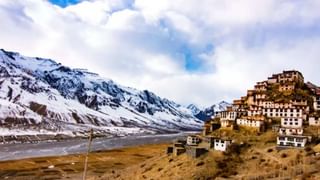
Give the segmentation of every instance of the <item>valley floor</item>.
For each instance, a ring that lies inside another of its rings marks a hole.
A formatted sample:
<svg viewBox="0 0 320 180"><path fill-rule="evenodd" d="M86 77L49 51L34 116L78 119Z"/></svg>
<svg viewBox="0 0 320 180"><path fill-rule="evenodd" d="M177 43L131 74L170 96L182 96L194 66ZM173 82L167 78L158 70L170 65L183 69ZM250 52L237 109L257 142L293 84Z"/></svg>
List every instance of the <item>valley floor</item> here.
<svg viewBox="0 0 320 180"><path fill-rule="evenodd" d="M274 135L271 131L258 136L244 136L242 137L238 134L231 134L231 136L236 136L241 139L247 139L247 143L239 151L231 153L224 153L211 150L206 154L196 159L191 158L185 154L178 156L166 155L166 149L169 144L157 144L129 147L105 151L98 151L90 153L88 167L88 180L138 180L143 179L152 180L195 180L208 180L212 179L225 180L237 179L241 180L288 179L306 179L315 180L320 179L320 156L315 156L311 148L299 149L277 149L273 141ZM18 180L45 179L49 180L60 179L82 179L85 155L68 155L66 156L47 157L13 161L0 162L0 179Z"/></svg>
<svg viewBox="0 0 320 180"><path fill-rule="evenodd" d="M25 180L44 179L48 180L61 179L71 179L77 180L82 179L82 174L83 174L85 155L69 155L67 156L45 157L11 161L0 162L0 179L17 180ZM96 152L90 153L88 165L88 179L96 179L103 176L105 174L116 173L128 167L136 165L156 156L163 155L167 145L163 144L157 144L153 145L148 145L132 147L114 150ZM109 179L107 176L105 179Z"/></svg>
<svg viewBox="0 0 320 180"><path fill-rule="evenodd" d="M40 142L34 143L12 144L4 144L0 145L0 161L16 160L21 159L40 157L57 156L61 155L80 154L86 152L87 148L88 140L86 139L71 139L57 142ZM169 143L170 142L177 138L185 137L189 134L192 134L196 132L180 132L182 133L170 134L144 135L142 136L131 136L112 138L95 138L92 143L92 151L97 151L117 149L126 147L142 145L151 144Z"/></svg>

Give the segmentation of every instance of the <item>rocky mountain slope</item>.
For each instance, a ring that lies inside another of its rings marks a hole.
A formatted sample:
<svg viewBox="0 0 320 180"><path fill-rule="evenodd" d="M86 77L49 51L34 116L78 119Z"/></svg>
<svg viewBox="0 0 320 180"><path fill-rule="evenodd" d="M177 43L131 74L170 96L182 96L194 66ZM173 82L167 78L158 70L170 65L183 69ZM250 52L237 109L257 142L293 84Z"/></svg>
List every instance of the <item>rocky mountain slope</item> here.
<svg viewBox="0 0 320 180"><path fill-rule="evenodd" d="M0 49L0 135L53 134L58 133L72 135L80 135L92 128L96 131L102 134L117 135L122 135L146 133L170 132L180 130L195 130L201 128L202 122L195 118L190 110L172 101L162 98L147 90L141 91L131 88L119 85L109 79L102 78L97 74L89 72L83 69L72 69L50 59L36 58L26 57L14 52L10 52Z"/></svg>

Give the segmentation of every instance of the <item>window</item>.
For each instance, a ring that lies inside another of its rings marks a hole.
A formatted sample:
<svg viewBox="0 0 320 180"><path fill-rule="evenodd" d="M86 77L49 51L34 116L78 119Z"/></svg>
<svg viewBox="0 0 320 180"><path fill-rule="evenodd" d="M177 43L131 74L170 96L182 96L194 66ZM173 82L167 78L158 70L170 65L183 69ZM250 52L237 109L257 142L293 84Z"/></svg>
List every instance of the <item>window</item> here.
<svg viewBox="0 0 320 180"><path fill-rule="evenodd" d="M305 140L301 138L296 138L296 142L303 142Z"/></svg>
<svg viewBox="0 0 320 180"><path fill-rule="evenodd" d="M286 138L289 140L287 141L292 141L293 143L294 139L295 138L291 137Z"/></svg>

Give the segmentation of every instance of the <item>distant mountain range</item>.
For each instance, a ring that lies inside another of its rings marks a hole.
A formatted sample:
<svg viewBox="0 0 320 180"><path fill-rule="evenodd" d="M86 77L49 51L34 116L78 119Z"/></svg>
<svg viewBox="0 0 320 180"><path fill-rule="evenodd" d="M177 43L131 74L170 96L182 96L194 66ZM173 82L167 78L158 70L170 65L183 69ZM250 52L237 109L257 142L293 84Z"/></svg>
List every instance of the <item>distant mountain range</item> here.
<svg viewBox="0 0 320 180"><path fill-rule="evenodd" d="M84 69L72 69L50 59L26 57L14 52L11 52L0 49L0 136L9 135L52 134L59 133L75 136L82 135L91 128L100 133L112 136L116 135L120 136L134 134L174 132L184 130L200 130L204 122L196 118L205 119L199 114L210 115L210 110L199 111L197 115L193 112L198 112L180 105L167 99L162 98L147 90L141 91L133 88L122 86L109 79L102 78L97 74L88 71Z"/></svg>
<svg viewBox="0 0 320 180"><path fill-rule="evenodd" d="M187 108L190 109L194 116L199 119L203 121L205 121L211 119L216 113L221 111L225 111L228 106L231 106L231 104L227 102L223 101L219 102L221 103L218 103L206 108L201 108L193 104L188 105Z"/></svg>

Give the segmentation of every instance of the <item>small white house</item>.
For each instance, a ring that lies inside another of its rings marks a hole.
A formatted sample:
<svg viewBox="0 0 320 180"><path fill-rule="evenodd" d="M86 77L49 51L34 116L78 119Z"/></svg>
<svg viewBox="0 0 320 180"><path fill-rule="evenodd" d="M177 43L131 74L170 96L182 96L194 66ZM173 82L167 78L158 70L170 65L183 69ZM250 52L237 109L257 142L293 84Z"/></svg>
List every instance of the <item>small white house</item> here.
<svg viewBox="0 0 320 180"><path fill-rule="evenodd" d="M312 126L320 126L320 118L318 117L309 117L309 125Z"/></svg>
<svg viewBox="0 0 320 180"><path fill-rule="evenodd" d="M215 139L214 142L214 148L215 150L224 152L227 151L228 147L232 144L232 141L231 140Z"/></svg>
<svg viewBox="0 0 320 180"><path fill-rule="evenodd" d="M277 145L281 147L305 147L305 145L306 145L308 141L308 137L304 136L294 135L283 135L285 136L279 135L277 138Z"/></svg>
<svg viewBox="0 0 320 180"><path fill-rule="evenodd" d="M187 139L187 145L192 146L197 146L200 142L200 138L197 136L188 136Z"/></svg>

